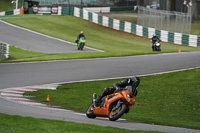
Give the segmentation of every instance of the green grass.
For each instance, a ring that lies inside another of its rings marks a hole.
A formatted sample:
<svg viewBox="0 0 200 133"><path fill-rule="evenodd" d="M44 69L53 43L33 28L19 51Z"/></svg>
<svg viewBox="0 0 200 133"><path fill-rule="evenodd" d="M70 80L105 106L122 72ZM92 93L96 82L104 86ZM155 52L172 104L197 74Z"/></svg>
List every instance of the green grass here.
<svg viewBox="0 0 200 133"><path fill-rule="evenodd" d="M128 114L126 114L122 117L130 121L164 125L182 127L189 128L200 129L200 113L199 115L200 107L199 95L200 93L200 81L197 79L200 79L200 69L193 69L195 70L190 70L159 75L145 77L141 77L141 83L139 87L139 92L136 98L136 104L132 107ZM114 79L116 80L95 81L91 82L87 82L75 83L63 85L57 88L57 90L41 90L34 92L26 92L25 95L35 96L33 99L43 103L47 103L46 100L47 95L50 95L50 104L60 106L61 108L73 110L79 112L83 112L85 113L88 107L91 103L92 94L95 92L99 95L102 93L104 88L112 86L112 84L121 81L121 79Z"/></svg>
<svg viewBox="0 0 200 133"><path fill-rule="evenodd" d="M0 12L5 11L10 11L16 8L16 4L14 3L12 3L10 2L14 0L0 0ZM22 0L18 0L18 8L22 7L21 6L21 4Z"/></svg>
<svg viewBox="0 0 200 133"><path fill-rule="evenodd" d="M115 57L135 55L153 54L158 53L178 52L178 48L182 50L182 52L196 51L200 51L200 47L196 48L193 47L183 46L167 43L162 42L162 52L152 52L151 47L150 39L136 36L136 35L126 33L110 29L111 28L106 28L88 21L78 18L70 16L49 16L47 15L43 16L29 15L25 15L18 19L15 15L13 19L3 19L10 23L36 31L47 35L62 39L67 41L74 42L78 35L81 30L83 30L87 39L87 46L105 51L105 52L92 52L87 53L87 52L76 53L54 54L44 54L29 52L22 50L17 49L13 47L10 49L10 53L11 57L7 62L14 62L31 61L54 60L74 59L83 58L92 58Z"/></svg>
<svg viewBox="0 0 200 133"><path fill-rule="evenodd" d="M192 20L191 33L191 34L198 35L200 36L200 19L196 20Z"/></svg>
<svg viewBox="0 0 200 133"><path fill-rule="evenodd" d="M2 11L6 11L13 10L15 7L15 3L14 5L10 2L13 0L1 0L0 3L0 13Z"/></svg>
<svg viewBox="0 0 200 133"><path fill-rule="evenodd" d="M1 133L46 133L62 133L66 132L75 133L100 133L104 132L115 133L131 133L129 132L136 133L153 133L156 131L132 131L124 129L115 128L111 127L103 127L94 125L84 124L69 122L60 121L56 120L38 119L33 118L29 117L12 116L0 113L0 129Z"/></svg>

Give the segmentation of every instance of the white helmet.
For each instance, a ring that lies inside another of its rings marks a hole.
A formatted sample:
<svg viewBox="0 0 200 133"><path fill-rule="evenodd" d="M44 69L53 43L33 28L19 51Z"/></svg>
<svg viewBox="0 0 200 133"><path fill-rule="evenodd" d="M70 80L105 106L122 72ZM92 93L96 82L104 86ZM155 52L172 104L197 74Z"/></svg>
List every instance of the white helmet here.
<svg viewBox="0 0 200 133"><path fill-rule="evenodd" d="M83 34L83 31L79 32L82 34Z"/></svg>

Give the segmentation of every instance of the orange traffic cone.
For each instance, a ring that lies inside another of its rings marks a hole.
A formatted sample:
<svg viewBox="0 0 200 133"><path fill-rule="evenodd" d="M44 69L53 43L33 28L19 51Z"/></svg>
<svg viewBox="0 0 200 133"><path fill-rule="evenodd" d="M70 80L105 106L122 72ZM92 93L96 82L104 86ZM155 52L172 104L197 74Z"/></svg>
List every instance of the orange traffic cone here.
<svg viewBox="0 0 200 133"><path fill-rule="evenodd" d="M48 94L46 101L48 101L49 103L50 99L49 95Z"/></svg>
<svg viewBox="0 0 200 133"><path fill-rule="evenodd" d="M179 49L178 53L181 53L181 49Z"/></svg>

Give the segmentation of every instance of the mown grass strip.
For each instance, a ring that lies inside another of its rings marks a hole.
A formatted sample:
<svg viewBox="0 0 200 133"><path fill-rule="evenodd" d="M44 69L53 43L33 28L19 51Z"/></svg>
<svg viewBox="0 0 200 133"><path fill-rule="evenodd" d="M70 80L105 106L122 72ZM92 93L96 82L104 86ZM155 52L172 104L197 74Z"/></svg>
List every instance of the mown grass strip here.
<svg viewBox="0 0 200 133"><path fill-rule="evenodd" d="M0 129L1 133L12 133L10 132L19 133L34 133L38 132L43 133L63 133L67 132L74 133L101 133L105 132L114 133L131 133L129 132L136 133L155 133L155 131L132 131L124 129L120 129L111 127L103 127L94 125L75 123L71 122L67 122L55 120L39 119L28 117L12 116L0 113Z"/></svg>
<svg viewBox="0 0 200 133"><path fill-rule="evenodd" d="M141 122L155 124L174 126L189 128L200 129L200 113L199 115L200 105L199 97L200 91L200 74L200 69L193 69L195 70L190 70L159 75L145 77L141 77L141 83L139 87L139 91L136 100L136 104L131 109L128 114L126 114L122 117L130 121ZM61 108L68 109L80 112L85 112L91 103L92 95L95 91L99 95L103 92L104 88L112 86L112 84L120 81L123 79L117 79L113 80L99 81L87 82L75 83L63 85L57 88L57 90L41 90L34 92L26 92L25 95L35 96L34 100L44 103L47 103L46 100L47 95L50 95L50 104L60 106Z"/></svg>

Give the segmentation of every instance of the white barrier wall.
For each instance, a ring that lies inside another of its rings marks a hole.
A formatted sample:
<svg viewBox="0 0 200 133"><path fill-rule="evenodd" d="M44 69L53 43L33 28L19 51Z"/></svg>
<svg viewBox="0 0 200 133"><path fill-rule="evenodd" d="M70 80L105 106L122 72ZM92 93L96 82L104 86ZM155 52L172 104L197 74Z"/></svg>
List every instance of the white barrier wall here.
<svg viewBox="0 0 200 133"><path fill-rule="evenodd" d="M5 16L5 11L1 12L0 11L0 16Z"/></svg>
<svg viewBox="0 0 200 133"><path fill-rule="evenodd" d="M174 43L176 44L180 44L181 46L182 42L182 34L180 33L176 33L175 31L174 36Z"/></svg>
<svg viewBox="0 0 200 133"><path fill-rule="evenodd" d="M141 36L143 36L143 27L139 25L136 25L136 35Z"/></svg>
<svg viewBox="0 0 200 133"><path fill-rule="evenodd" d="M196 47L197 41L197 37L199 36L194 35L190 35L189 38L189 46L191 46Z"/></svg>
<svg viewBox="0 0 200 133"><path fill-rule="evenodd" d="M79 17L80 17L80 8L74 7L74 16Z"/></svg>
<svg viewBox="0 0 200 133"><path fill-rule="evenodd" d="M155 28L148 28L148 38L152 38L153 36L154 34L155 36Z"/></svg>
<svg viewBox="0 0 200 133"><path fill-rule="evenodd" d="M120 22L119 20L115 19L113 19L113 29L118 30L119 30Z"/></svg>
<svg viewBox="0 0 200 133"><path fill-rule="evenodd" d="M13 15L20 15L20 9L14 9Z"/></svg>
<svg viewBox="0 0 200 133"><path fill-rule="evenodd" d="M160 40L164 42L168 42L168 32L169 31L161 30L161 36Z"/></svg>
<svg viewBox="0 0 200 133"><path fill-rule="evenodd" d="M131 23L129 22L125 22L125 26L124 31L130 33L131 33Z"/></svg>
<svg viewBox="0 0 200 133"><path fill-rule="evenodd" d="M94 23L98 24L98 14L94 13L92 13L93 15L92 14L93 18L92 18Z"/></svg>
<svg viewBox="0 0 200 133"><path fill-rule="evenodd" d="M83 10L83 19L89 20L88 19L88 11L87 10Z"/></svg>
<svg viewBox="0 0 200 133"><path fill-rule="evenodd" d="M108 27L109 21L108 23L109 19L109 18L105 16L103 16L102 21L102 25Z"/></svg>

